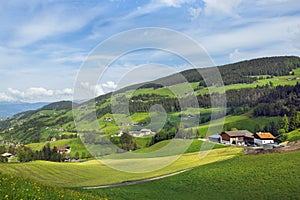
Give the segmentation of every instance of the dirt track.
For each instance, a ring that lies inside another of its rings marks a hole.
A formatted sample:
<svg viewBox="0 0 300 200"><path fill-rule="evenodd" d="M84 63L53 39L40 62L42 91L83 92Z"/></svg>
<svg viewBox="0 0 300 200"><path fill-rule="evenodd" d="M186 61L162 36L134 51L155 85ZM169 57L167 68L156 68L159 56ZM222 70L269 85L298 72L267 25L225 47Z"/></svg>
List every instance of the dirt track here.
<svg viewBox="0 0 300 200"><path fill-rule="evenodd" d="M116 184L112 184L108 185L96 186L84 187L81 189L97 189L110 188L122 186L131 185L135 185L135 184L148 182L165 178L179 174L188 171L192 169L186 169L173 173L164 175L156 177L145 179L133 181L124 182Z"/></svg>
<svg viewBox="0 0 300 200"><path fill-rule="evenodd" d="M300 140L298 141L292 142L288 142L286 145L286 146L278 148L270 149L266 150L262 149L246 148L245 150L245 154L255 155L258 154L275 153L280 153L289 152L293 151L300 150Z"/></svg>

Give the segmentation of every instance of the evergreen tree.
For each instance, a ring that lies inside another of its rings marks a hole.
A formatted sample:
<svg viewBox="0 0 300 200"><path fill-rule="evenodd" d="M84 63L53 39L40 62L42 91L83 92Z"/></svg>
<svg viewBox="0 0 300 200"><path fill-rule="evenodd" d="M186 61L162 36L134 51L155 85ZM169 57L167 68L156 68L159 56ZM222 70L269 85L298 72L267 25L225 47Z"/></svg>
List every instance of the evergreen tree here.
<svg viewBox="0 0 300 200"><path fill-rule="evenodd" d="M289 122L290 124L289 119L286 114L285 114L283 118L282 119L281 123L281 127L285 132L285 133L289 132L289 124L290 126Z"/></svg>

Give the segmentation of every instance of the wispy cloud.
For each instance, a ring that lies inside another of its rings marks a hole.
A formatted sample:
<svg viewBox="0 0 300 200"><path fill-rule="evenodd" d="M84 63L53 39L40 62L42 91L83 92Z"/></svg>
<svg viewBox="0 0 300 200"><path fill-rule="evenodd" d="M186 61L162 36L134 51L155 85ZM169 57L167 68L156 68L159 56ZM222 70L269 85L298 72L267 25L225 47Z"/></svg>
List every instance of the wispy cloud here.
<svg viewBox="0 0 300 200"><path fill-rule="evenodd" d="M203 0L205 4L205 14L208 15L215 15L224 14L232 16L237 16L238 11L237 9L238 5L243 1L239 0L229 0L225 1L213 0Z"/></svg>
<svg viewBox="0 0 300 200"><path fill-rule="evenodd" d="M31 100L27 95L31 94L38 99L46 98L50 100L72 96L67 88L71 89L82 63L93 49L104 40L117 33L131 29L145 27L160 27L173 29L186 34L204 47L212 58L218 64L223 64L235 61L257 57L277 55L300 55L300 5L298 0L230 0L226 1L210 0L161 0L133 1L127 2L123 0L105 1L98 3L94 1L74 2L34 1L4 1L0 3L0 100L10 101L17 100ZM132 56L128 56L119 59L111 70L98 85L93 84L85 85L86 89L100 94L112 90L116 85L121 86L117 79L141 65L153 62L171 67L180 66L187 66L180 60L160 52L146 53L142 52ZM173 42L174 38L161 36L160 42L169 47L179 47L189 55L198 56L197 51L182 42ZM115 47L111 46L112 50L100 55L90 56L90 60L104 59L109 60L114 59L110 54ZM138 35L128 39L143 44ZM164 76L168 73L162 70L166 74L162 73L152 77Z"/></svg>
<svg viewBox="0 0 300 200"><path fill-rule="evenodd" d="M4 93L0 93L0 101L5 101L12 102L19 101L26 102L30 102L51 101L56 101L62 99L68 100L72 99L73 91L72 89L68 88L67 88L60 90L51 90L40 87L33 87L29 88L24 91L22 91L18 89L12 88L8 88L6 92Z"/></svg>
<svg viewBox="0 0 300 200"><path fill-rule="evenodd" d="M38 6L33 10L29 9L25 10L27 17L21 24L16 24L12 35L12 39L9 44L15 47L21 47L29 45L35 42L68 33L71 33L80 29L87 25L90 21L94 19L104 8L97 5L94 7L85 7L84 11L77 6L63 5L65 4L59 5L53 4L48 6Z"/></svg>
<svg viewBox="0 0 300 200"><path fill-rule="evenodd" d="M115 82L111 81L107 81L107 82L102 84L102 86L111 90L113 90L117 88L117 84Z"/></svg>
<svg viewBox="0 0 300 200"><path fill-rule="evenodd" d="M189 9L189 13L191 16L191 20L193 20L197 19L201 12L202 12L202 8L201 7L193 8L195 7L190 7Z"/></svg>
<svg viewBox="0 0 300 200"><path fill-rule="evenodd" d="M80 87L82 88L78 88L87 93L92 93L96 96L98 96L104 94L104 92L101 85L99 84L94 85L88 82L80 82Z"/></svg>

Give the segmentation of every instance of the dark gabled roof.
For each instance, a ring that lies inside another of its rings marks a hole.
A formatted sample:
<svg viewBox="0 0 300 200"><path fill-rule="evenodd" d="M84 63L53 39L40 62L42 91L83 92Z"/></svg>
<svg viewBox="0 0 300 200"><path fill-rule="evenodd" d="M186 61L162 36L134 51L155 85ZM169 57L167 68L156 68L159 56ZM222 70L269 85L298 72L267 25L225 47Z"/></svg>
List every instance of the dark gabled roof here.
<svg viewBox="0 0 300 200"><path fill-rule="evenodd" d="M245 137L254 138L253 133L249 132L251 131L245 130L239 130L235 131L225 131L221 133L225 133L231 137L239 137L243 136Z"/></svg>
<svg viewBox="0 0 300 200"><path fill-rule="evenodd" d="M210 135L209 138L219 139L221 136L218 134L213 134L215 135Z"/></svg>

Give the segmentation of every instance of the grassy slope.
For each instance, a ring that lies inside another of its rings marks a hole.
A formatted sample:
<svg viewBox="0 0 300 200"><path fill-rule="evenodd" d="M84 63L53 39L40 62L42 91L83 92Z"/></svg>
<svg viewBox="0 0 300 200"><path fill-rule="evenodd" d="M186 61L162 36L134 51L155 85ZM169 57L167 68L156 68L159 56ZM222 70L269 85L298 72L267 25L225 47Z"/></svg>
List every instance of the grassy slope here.
<svg viewBox="0 0 300 200"><path fill-rule="evenodd" d="M134 151L137 153L147 153L152 152L158 150L163 147L170 143L172 141L170 140L166 140L155 144L147 148L141 149ZM199 151L204 142L200 140L194 140L185 152L188 153L196 152ZM227 147L229 147L221 144L214 144L214 149ZM176 150L178 146L177 147L173 147L175 148L170 152L170 155L176 155ZM179 141L182 141L183 145L182 143L183 146L185 142L185 140L176 139ZM180 145L180 143L176 143L179 145Z"/></svg>
<svg viewBox="0 0 300 200"><path fill-rule="evenodd" d="M51 149L52 148L55 146L71 146L71 156L75 156L76 152L78 152L81 156L82 152L85 152L87 156L88 152L85 147L82 143L79 137L74 139L69 139L59 140L54 142L50 142ZM26 145L35 151L36 150L42 150L42 149L47 142L41 143L33 143Z"/></svg>
<svg viewBox="0 0 300 200"><path fill-rule="evenodd" d="M252 118L247 115L241 115L237 116L226 116L224 124L224 128L225 127L229 129L232 128L236 128L240 130L242 130L246 129L252 132L254 132L255 126L257 124L261 126L259 127L263 127L267 122L273 121L276 122L280 120L280 117L260 117ZM207 131L209 126L210 126L213 128L217 126L222 126L222 120L220 119L216 119L218 120L214 120L209 123L205 123L205 124L199 126L200 133L204 136Z"/></svg>
<svg viewBox="0 0 300 200"><path fill-rule="evenodd" d="M298 167L300 163L300 151L277 154L268 154L252 156L239 156L229 160L213 163L198 167L192 170L175 176L160 180L136 185L119 187L115 188L86 191L95 194L100 194L115 199L298 199L300 195L299 184L300 186L300 168Z"/></svg>
<svg viewBox="0 0 300 200"><path fill-rule="evenodd" d="M300 68L293 70L295 74L294 75L284 76L280 76L267 79L257 80L259 81L249 84L236 84L228 85L224 86L226 91L227 90L246 88L254 88L257 86L262 86L268 84L272 82L274 86L283 85L295 85L299 80L300 82ZM194 82L192 83L185 83L177 84L167 88L162 88L154 90L153 88L142 89L136 90L133 94L133 96L137 96L143 94L154 94L172 97L175 97L172 91L172 90L176 92L179 96L184 97L185 95L186 88L191 88L196 89L199 83ZM207 94L209 93L208 88L202 88L198 90L197 89L196 94L200 95ZM218 88L218 87L213 86L210 88L211 92L222 92L223 90L222 88ZM133 92L131 90L128 94ZM292 79L293 80L288 80L288 79Z"/></svg>
<svg viewBox="0 0 300 200"><path fill-rule="evenodd" d="M18 177L15 177L11 175L4 175L0 173L0 199L38 199L57 199L55 200L64 199L68 199L72 200L77 199L105 199L98 196L100 195L95 195L82 193L78 191L71 190L59 188L54 186L50 186L42 183L38 183L31 180L26 179Z"/></svg>
<svg viewBox="0 0 300 200"><path fill-rule="evenodd" d="M292 131L287 134L288 138L287 136L287 140L293 142L291 141L295 141L300 140L300 129L298 129L293 131Z"/></svg>
<svg viewBox="0 0 300 200"><path fill-rule="evenodd" d="M201 165L226 159L234 157L241 152L241 149L232 147L230 148L222 148L211 150L209 154L203 159L199 159L199 152L193 153L185 154L172 164L167 167L157 171L140 174L136 173L127 173L115 170L106 166L95 160L82 163L57 163L42 161L37 161L28 163L6 164L0 164L0 172L2 173L25 177L34 179L36 181L45 182L65 187L73 187L88 186L109 184L158 176L164 174L166 174ZM144 160L140 158L140 162L144 162ZM127 161L132 163L132 160Z"/></svg>

